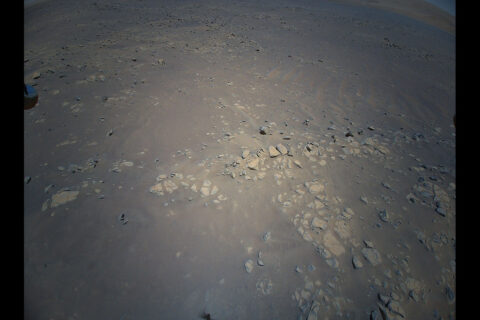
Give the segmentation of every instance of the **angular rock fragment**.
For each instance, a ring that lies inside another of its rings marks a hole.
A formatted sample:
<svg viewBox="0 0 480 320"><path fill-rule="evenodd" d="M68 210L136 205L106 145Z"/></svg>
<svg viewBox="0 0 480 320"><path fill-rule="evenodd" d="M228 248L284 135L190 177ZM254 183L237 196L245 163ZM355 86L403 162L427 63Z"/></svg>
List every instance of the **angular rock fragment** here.
<svg viewBox="0 0 480 320"><path fill-rule="evenodd" d="M276 157L276 156L280 155L280 153L275 147L271 146L268 147L269 156L272 158Z"/></svg>
<svg viewBox="0 0 480 320"><path fill-rule="evenodd" d="M254 158L247 162L247 167L252 170L258 170L259 168L259 158L255 157L257 158Z"/></svg>
<svg viewBox="0 0 480 320"><path fill-rule="evenodd" d="M282 144L278 144L276 147L276 148L282 155L286 155L288 153L288 149L284 146Z"/></svg>
<svg viewBox="0 0 480 320"><path fill-rule="evenodd" d="M301 161L295 160L293 161L295 165L299 168L302 168L302 166L300 162Z"/></svg>
<svg viewBox="0 0 480 320"><path fill-rule="evenodd" d="M259 129L259 133L263 135L266 135L268 132L268 128L264 126L261 126Z"/></svg>
<svg viewBox="0 0 480 320"><path fill-rule="evenodd" d="M363 267L363 264L359 258L355 255L352 258L352 262L354 269L359 269Z"/></svg>

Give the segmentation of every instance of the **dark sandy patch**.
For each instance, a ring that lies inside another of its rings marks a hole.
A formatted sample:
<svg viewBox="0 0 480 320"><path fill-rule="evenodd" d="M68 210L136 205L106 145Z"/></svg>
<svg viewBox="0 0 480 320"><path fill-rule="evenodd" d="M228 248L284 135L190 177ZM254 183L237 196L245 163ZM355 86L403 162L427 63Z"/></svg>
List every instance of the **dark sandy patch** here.
<svg viewBox="0 0 480 320"><path fill-rule="evenodd" d="M396 13L337 2L219 2L93 1L81 2L52 0L25 8L25 82L34 85L40 95L38 106L24 113L25 186L24 191L24 276L25 314L27 319L196 319L205 311L215 319L363 319L383 312L393 318L426 319L455 317L455 129L451 120L455 110L455 37L450 33Z"/></svg>

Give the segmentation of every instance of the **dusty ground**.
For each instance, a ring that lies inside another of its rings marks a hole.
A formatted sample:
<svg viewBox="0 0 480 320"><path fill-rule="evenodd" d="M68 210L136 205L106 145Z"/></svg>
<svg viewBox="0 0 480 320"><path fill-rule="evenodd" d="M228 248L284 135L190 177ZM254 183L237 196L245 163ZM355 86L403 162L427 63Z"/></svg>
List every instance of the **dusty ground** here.
<svg viewBox="0 0 480 320"><path fill-rule="evenodd" d="M25 319L198 319L203 311L218 319L360 319L388 317L402 319L455 319L455 129L451 118L455 112L455 34L443 28L372 6L336 2L276 1L90 1L52 0L25 7L25 82L33 84L40 94L39 105L24 113L25 184L24 189L24 301Z"/></svg>

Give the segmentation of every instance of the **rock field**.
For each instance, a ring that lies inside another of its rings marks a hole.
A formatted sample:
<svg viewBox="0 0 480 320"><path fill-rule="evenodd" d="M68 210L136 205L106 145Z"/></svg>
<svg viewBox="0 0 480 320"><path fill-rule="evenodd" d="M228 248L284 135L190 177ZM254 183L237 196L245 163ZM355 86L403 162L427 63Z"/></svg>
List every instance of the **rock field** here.
<svg viewBox="0 0 480 320"><path fill-rule="evenodd" d="M25 316L34 319L198 319L203 311L216 319L455 319L456 181L455 129L452 119L455 109L455 36L415 20L386 11L340 3L220 1L68 1L50 0L25 8L25 82L33 85L39 93L39 105L24 112L24 264Z"/></svg>

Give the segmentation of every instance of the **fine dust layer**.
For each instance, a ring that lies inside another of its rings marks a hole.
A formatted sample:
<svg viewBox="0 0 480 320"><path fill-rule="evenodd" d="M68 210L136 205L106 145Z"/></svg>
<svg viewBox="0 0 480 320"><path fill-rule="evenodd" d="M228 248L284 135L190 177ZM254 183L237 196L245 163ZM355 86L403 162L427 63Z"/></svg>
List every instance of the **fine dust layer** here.
<svg viewBox="0 0 480 320"><path fill-rule="evenodd" d="M429 24L374 7L333 2L281 1L70 1L50 0L31 5L24 12L24 82L33 85L39 94L39 105L24 112L24 306L27 319L197 319L204 313L215 319L395 319L455 319L456 287L455 129L452 119L455 112L455 36Z"/></svg>

